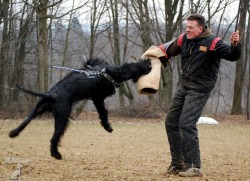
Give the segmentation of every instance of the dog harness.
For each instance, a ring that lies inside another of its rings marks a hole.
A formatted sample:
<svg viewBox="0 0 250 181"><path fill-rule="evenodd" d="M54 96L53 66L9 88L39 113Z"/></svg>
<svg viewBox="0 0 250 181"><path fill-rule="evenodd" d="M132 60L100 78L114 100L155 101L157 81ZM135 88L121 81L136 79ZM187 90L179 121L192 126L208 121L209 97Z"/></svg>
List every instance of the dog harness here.
<svg viewBox="0 0 250 181"><path fill-rule="evenodd" d="M106 73L106 68L104 68L100 71L90 70L87 71L78 69L68 68L68 67L52 66L55 68L59 69L72 71L85 74L87 77L88 78L95 78L99 76L103 76L104 77L112 83L115 87L119 87L120 85L120 83L115 82L115 80L110 76ZM89 66L87 67L91 69L91 67Z"/></svg>

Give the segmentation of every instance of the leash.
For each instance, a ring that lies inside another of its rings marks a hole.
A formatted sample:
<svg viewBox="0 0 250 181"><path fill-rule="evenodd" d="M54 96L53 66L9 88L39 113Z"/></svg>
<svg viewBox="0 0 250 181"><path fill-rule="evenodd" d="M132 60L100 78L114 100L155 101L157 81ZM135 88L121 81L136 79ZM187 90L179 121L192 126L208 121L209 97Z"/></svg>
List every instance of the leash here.
<svg viewBox="0 0 250 181"><path fill-rule="evenodd" d="M52 66L57 69L58 69L71 71L85 74L88 78L94 78L99 75L100 75L100 72L92 71L94 70L86 71L78 69L75 69L66 67L56 66Z"/></svg>
<svg viewBox="0 0 250 181"><path fill-rule="evenodd" d="M53 68L64 70L65 70L81 73L85 74L88 78L94 78L101 75L111 82L115 87L119 87L120 85L120 83L115 82L115 80L110 76L106 73L106 68L104 68L100 71L96 71L92 70L86 71L78 69L76 69L65 67L57 66L53 66Z"/></svg>

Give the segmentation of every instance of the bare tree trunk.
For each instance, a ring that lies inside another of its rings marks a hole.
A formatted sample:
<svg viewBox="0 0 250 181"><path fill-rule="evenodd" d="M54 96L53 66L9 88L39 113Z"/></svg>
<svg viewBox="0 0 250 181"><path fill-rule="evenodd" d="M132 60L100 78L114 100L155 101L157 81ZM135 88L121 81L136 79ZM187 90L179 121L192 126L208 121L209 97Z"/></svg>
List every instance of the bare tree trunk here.
<svg viewBox="0 0 250 181"><path fill-rule="evenodd" d="M71 30L70 26L71 28L73 13L72 11L69 16L69 21L67 30L65 40L63 52L63 56L61 64L63 66L65 66L65 64L68 60L68 55L69 39L69 35ZM63 71L60 71L60 77L59 75L60 79L61 79L63 75L63 73L62 73ZM73 0L72 5L72 9L74 8L75 0Z"/></svg>
<svg viewBox="0 0 250 181"><path fill-rule="evenodd" d="M142 48L144 53L150 46L154 44L153 40L151 36L152 26L152 21L150 18L149 10L148 5L148 0L140 0L136 1L132 1L132 5L135 12L137 12L134 14L136 14L139 21L139 24L135 22L137 21L134 19L134 21L138 27L138 28L140 32L140 36L142 41ZM148 96L148 97L151 103L154 103L155 101L153 96L151 95Z"/></svg>
<svg viewBox="0 0 250 181"><path fill-rule="evenodd" d="M47 36L47 5L48 1L46 0L39 0L39 2L37 10L37 31L38 55L38 90L41 92L48 90L48 55Z"/></svg>
<svg viewBox="0 0 250 181"><path fill-rule="evenodd" d="M26 54L25 49L26 51L26 44L28 35L32 32L33 29L32 20L35 10L33 7L30 13L28 12L28 9L27 6L24 6L21 20L20 21L20 28L19 32L18 39L15 44L15 56L14 69L11 82L11 87L15 87L16 84L21 84L23 77L23 64ZM10 94L10 100L15 101L17 100L19 91L17 89L13 89L13 90ZM24 21L24 15L26 14L28 13L30 14L26 18Z"/></svg>
<svg viewBox="0 0 250 181"><path fill-rule="evenodd" d="M125 4L126 10L126 20L125 31L124 40L125 42L123 48L123 57L122 59L124 63L126 60L128 47L128 43L129 35L128 36L129 28L129 15L128 4L128 0L126 0ZM132 103L133 105L134 100L134 96L132 92L132 90L128 82L124 82L126 83L123 85L122 84L121 90L122 94L120 95L125 95L128 99L131 105ZM125 105L124 98L124 96L120 97L120 99L121 105Z"/></svg>
<svg viewBox="0 0 250 181"><path fill-rule="evenodd" d="M218 36L219 35L219 31L222 23L223 21L223 19L226 9L227 6L224 6L223 10L220 16L219 26L218 24L217 30L215 36ZM209 28L210 26L210 20L209 22ZM229 1L225 2L228 3L228 2Z"/></svg>
<svg viewBox="0 0 250 181"><path fill-rule="evenodd" d="M110 1L111 3L111 7L113 24L112 25L113 29L113 33L114 49L113 56L115 64L119 65L121 64L121 60L120 55L121 55L120 50L120 41L119 37L120 31L119 32L118 13L118 4L117 0L112 0Z"/></svg>
<svg viewBox="0 0 250 181"><path fill-rule="evenodd" d="M176 30L178 26L181 22L183 15L183 8L184 0L178 1L180 0L171 1L173 0L165 0L165 11L166 19L165 30L166 34L165 38L165 42L171 41ZM172 100L173 94L173 77L171 68L169 63L166 69L162 69L162 86L160 91L159 96L160 103L162 107L167 110ZM177 13L179 7L179 11L177 15ZM175 18L177 18L176 22ZM177 5L179 4L180 6Z"/></svg>
<svg viewBox="0 0 250 181"><path fill-rule="evenodd" d="M210 0L207 0L208 16L207 21L207 22L208 27L212 27L210 25L211 16L211 13Z"/></svg>
<svg viewBox="0 0 250 181"><path fill-rule="evenodd" d="M97 0L93 0L92 3L91 11L90 16L90 40L89 47L90 45L89 52L89 59L91 59L94 57L96 38L97 40L97 31L102 15L105 11L106 4L106 0L103 2ZM75 116L77 119L82 112L84 108L87 103L87 100L82 100L78 105L75 112ZM100 12L98 12L98 8L101 4ZM72 8L73 10L73 5ZM68 30L69 32L69 29ZM68 32L67 33L68 35ZM66 44L65 45L66 47Z"/></svg>
<svg viewBox="0 0 250 181"><path fill-rule="evenodd" d="M148 4L148 0L140 0L138 1L139 7L139 12L140 16L139 17L141 28L141 38L143 42L143 50L146 51L150 46L154 44L152 39L151 36L151 24L152 20L150 18Z"/></svg>
<svg viewBox="0 0 250 181"><path fill-rule="evenodd" d="M139 29L140 35L142 42L142 49L144 53L150 46L154 44L153 40L151 36L151 32L152 28L151 29L152 24L152 20L150 18L148 6L148 0L139 0L137 1L131 1L131 4L133 8L133 13L127 6L130 15L134 23L137 27ZM139 19L139 23L138 21Z"/></svg>
<svg viewBox="0 0 250 181"><path fill-rule="evenodd" d="M121 58L120 39L120 31L119 27L118 6L118 1L116 0L112 0L110 1L111 5L112 19L113 32L113 36L114 48L113 55L115 64L120 65L121 63ZM123 83L119 89L119 98L121 106L125 106L124 94L127 97L132 105L133 102L134 100L134 97L130 88L128 84L124 83Z"/></svg>
<svg viewBox="0 0 250 181"><path fill-rule="evenodd" d="M95 41L96 35L96 30L97 28L95 27L99 25L96 25L97 9L97 4L96 6L97 1L95 0L93 1L93 5L91 11L92 11L90 15L91 17L90 16L91 21L90 28L91 33L90 34L90 43L89 58L92 59L94 54Z"/></svg>
<svg viewBox="0 0 250 181"><path fill-rule="evenodd" d="M246 39L246 61L248 61L248 82L245 82L248 84L247 89L247 94L246 109L247 111L246 112L248 121L250 118L250 59L249 61L250 54L249 56L250 52L250 42L249 44L250 38L250 7L248 7L248 23L247 23L248 25L246 35L247 36ZM247 68L247 65L246 66Z"/></svg>
<svg viewBox="0 0 250 181"><path fill-rule="evenodd" d="M2 40L0 56L0 106L3 106L5 103L6 94L8 93L7 90L9 86L8 84L7 77L7 65L9 58L9 47L10 49L9 40L9 21L8 17L9 7L9 0L5 0L2 2L1 19L3 19L3 23Z"/></svg>
<svg viewBox="0 0 250 181"><path fill-rule="evenodd" d="M207 5L203 5L205 4L208 2L207 1L199 0L194 2L194 0L189 0L188 3L189 1L190 11L191 14L197 13L201 13L201 10L204 9L205 9L205 7L203 7ZM204 4L201 4L203 3L204 3Z"/></svg>
<svg viewBox="0 0 250 181"><path fill-rule="evenodd" d="M232 109L231 114L241 114L242 112L242 94L244 79L245 74L244 65L245 57L244 53L245 45L244 37L243 40L241 42L242 51L242 55L240 59L236 62L236 72L234 88L234 92ZM244 33L246 25L246 17L247 11L249 7L249 2L246 0L242 1L241 2L240 18L239 25L239 30L241 36Z"/></svg>
<svg viewBox="0 0 250 181"><path fill-rule="evenodd" d="M100 23L101 18L104 13L107 9L104 9L108 7L106 5L107 1L106 0L103 2L104 1L93 0L91 11L90 18L91 23L90 24L90 40L89 57L90 59L94 57L95 47L96 40L98 35L97 33L98 27Z"/></svg>
<svg viewBox="0 0 250 181"><path fill-rule="evenodd" d="M120 43L119 34L120 34L119 31L118 14L118 4L117 0L110 0L112 16L113 38L113 45L114 43L113 51L113 55L114 63L118 65L122 64L121 63ZM125 89L125 87L123 83L119 89L119 98L121 106L124 106L125 102L124 101L123 92Z"/></svg>

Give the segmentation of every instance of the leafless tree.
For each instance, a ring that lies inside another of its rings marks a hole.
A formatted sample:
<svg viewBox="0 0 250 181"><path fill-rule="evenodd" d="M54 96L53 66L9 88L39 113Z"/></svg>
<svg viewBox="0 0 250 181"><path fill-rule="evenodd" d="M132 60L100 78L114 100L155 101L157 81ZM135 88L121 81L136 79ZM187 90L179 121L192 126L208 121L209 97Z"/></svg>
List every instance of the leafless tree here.
<svg viewBox="0 0 250 181"><path fill-rule="evenodd" d="M239 22L239 31L240 35L243 35L242 38L241 42L242 50L242 54L241 58L237 61L236 66L236 74L235 78L233 102L231 114L241 114L242 112L242 93L243 89L244 79L246 68L246 54L245 49L246 45L245 38L246 36L242 34L245 34L246 28L246 22L247 12L249 8L249 2L247 1L240 1L241 3Z"/></svg>
<svg viewBox="0 0 250 181"><path fill-rule="evenodd" d="M248 23L246 35L246 52L245 50L246 56L246 61L248 61L248 77L249 78L245 79L249 81L246 81L247 88L246 105L246 111L248 121L250 118L250 59L249 61L250 55L249 56L250 52L250 42L249 44L250 38L250 7L248 7Z"/></svg>
<svg viewBox="0 0 250 181"><path fill-rule="evenodd" d="M19 27L20 27L18 37L15 43L15 48L14 67L13 73L12 75L10 87L14 88L15 86L16 85L21 83L23 78L23 74L24 68L23 64L26 54L25 50L26 50L27 39L28 37L32 32L34 28L33 17L35 12L35 8L34 7L30 7L27 3L25 3L21 17ZM13 89L10 93L10 101L14 101L18 99L18 93L17 89ZM27 15L26 19L23 17Z"/></svg>

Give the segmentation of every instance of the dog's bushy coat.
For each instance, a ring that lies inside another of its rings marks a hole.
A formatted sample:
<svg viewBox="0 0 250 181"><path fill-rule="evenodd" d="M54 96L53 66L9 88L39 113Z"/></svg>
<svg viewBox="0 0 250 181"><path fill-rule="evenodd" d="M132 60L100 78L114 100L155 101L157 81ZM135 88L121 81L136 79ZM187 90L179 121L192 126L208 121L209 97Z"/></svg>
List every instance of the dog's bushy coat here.
<svg viewBox="0 0 250 181"><path fill-rule="evenodd" d="M72 71L68 74L60 81L55 85L46 93L39 93L19 87L23 91L30 94L41 97L32 112L28 116L17 128L10 131L9 136L12 138L18 136L21 131L27 126L32 119L46 112L52 112L54 119L54 133L51 139L51 145L50 149L51 155L57 159L62 159L62 157L58 150L58 144L68 125L72 107L75 102L85 99L89 99L92 100L97 110L102 125L107 132L112 132L113 130L108 121L108 112L105 107L104 102L105 98L114 94L115 92L115 86L113 82L100 74L90 78L85 75L87 74ZM92 71L99 72L103 71L111 77L114 81L119 84L127 80L132 79L135 83L139 78L139 77L150 72L151 68L150 60L141 60L135 63L125 63L121 66L111 65L109 62L102 59L92 59L87 61L86 65L82 68L85 72Z"/></svg>

